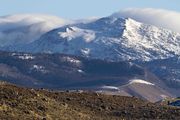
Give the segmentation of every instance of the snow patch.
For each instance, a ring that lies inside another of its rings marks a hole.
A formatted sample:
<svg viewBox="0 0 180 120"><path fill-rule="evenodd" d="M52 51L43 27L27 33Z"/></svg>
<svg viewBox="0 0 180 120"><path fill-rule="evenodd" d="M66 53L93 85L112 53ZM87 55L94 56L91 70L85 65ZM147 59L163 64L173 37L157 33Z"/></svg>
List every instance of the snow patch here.
<svg viewBox="0 0 180 120"><path fill-rule="evenodd" d="M33 69L34 68L38 70L45 68L43 66L33 65Z"/></svg>
<svg viewBox="0 0 180 120"><path fill-rule="evenodd" d="M74 58L68 57L63 57L62 59L65 61L79 65L80 63L81 65L81 61Z"/></svg>
<svg viewBox="0 0 180 120"><path fill-rule="evenodd" d="M144 80L138 79L132 79L134 80L130 80L129 84L137 84L135 83L140 84L153 85L155 85L155 84L148 82Z"/></svg>
<svg viewBox="0 0 180 120"><path fill-rule="evenodd" d="M105 89L118 90L119 90L119 88L114 86L102 86L101 88Z"/></svg>
<svg viewBox="0 0 180 120"><path fill-rule="evenodd" d="M79 73L83 73L85 72L79 69L78 71Z"/></svg>
<svg viewBox="0 0 180 120"><path fill-rule="evenodd" d="M29 60L30 59L31 60L35 58L34 56L26 55L22 56L17 57L24 60Z"/></svg>
<svg viewBox="0 0 180 120"><path fill-rule="evenodd" d="M86 42L90 42L95 39L95 33L93 31L89 30L81 29L77 27L70 27L65 29L67 30L65 32L61 32L57 33L61 36L59 37L65 38L69 39L67 40L69 41L73 39L75 39L79 37L82 37L85 41Z"/></svg>
<svg viewBox="0 0 180 120"><path fill-rule="evenodd" d="M37 70L35 71L39 71L43 73L47 73L47 69L46 71L44 66L37 65L33 65L32 69Z"/></svg>
<svg viewBox="0 0 180 120"><path fill-rule="evenodd" d="M88 48L83 48L85 49L81 49L81 53L85 56L89 56L90 52L90 49Z"/></svg>
<svg viewBox="0 0 180 120"><path fill-rule="evenodd" d="M11 56L15 56L19 58L19 59L26 60L31 60L35 58L35 57L29 54L24 54L12 53Z"/></svg>

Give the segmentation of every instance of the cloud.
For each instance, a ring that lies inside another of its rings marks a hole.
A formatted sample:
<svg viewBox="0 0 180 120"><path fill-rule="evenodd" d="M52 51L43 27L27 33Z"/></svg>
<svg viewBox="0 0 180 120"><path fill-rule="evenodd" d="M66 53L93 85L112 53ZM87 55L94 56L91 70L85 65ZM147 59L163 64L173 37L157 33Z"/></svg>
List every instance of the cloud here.
<svg viewBox="0 0 180 120"><path fill-rule="evenodd" d="M77 23L81 22L85 23L93 21L97 19L97 18L78 20L74 20L72 21L59 18L60 17L46 15L36 14L20 14L16 15L12 15L0 17L0 47L11 45L14 45L23 43L28 43L33 41L37 39L42 35L47 32L51 30L62 26L71 23ZM147 8L143 9L135 8L131 8L129 9L125 9L113 14L112 16L118 17L122 17L126 18L129 17L136 20L137 21L169 29L173 31L178 32L180 33L180 13L174 11L159 9Z"/></svg>
<svg viewBox="0 0 180 120"><path fill-rule="evenodd" d="M28 43L33 41L37 39L43 34L49 31L58 27L60 27L66 24L71 23L71 21L62 19L58 17L54 16L45 15L33 14L20 14L18 15L13 15L0 17L0 45L1 47L10 45L14 45L24 43Z"/></svg>
<svg viewBox="0 0 180 120"><path fill-rule="evenodd" d="M159 27L163 27L164 28L169 29L175 32L179 32L180 34L180 13L178 12L167 10L160 9L148 8L141 9L139 8L130 8L128 9L122 10L118 12L113 14L112 16L118 17L122 17L126 18L128 17L136 20L137 21L142 22L148 24L154 25Z"/></svg>
<svg viewBox="0 0 180 120"><path fill-rule="evenodd" d="M15 46L21 44L26 44L34 41L35 40L36 40L45 33L50 31L56 28L61 27L68 24L79 23L87 23L95 20L99 18L95 18L95 17L78 20L68 20L64 19L54 16L38 14L18 14L14 15L4 16L0 17L0 47L4 47L12 45Z"/></svg>

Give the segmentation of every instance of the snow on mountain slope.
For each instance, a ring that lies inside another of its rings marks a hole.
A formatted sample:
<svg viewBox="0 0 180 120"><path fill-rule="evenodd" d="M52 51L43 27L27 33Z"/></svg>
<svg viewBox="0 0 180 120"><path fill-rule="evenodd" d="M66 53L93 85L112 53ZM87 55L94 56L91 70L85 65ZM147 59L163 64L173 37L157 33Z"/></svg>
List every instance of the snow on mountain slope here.
<svg viewBox="0 0 180 120"><path fill-rule="evenodd" d="M129 96L137 96L143 99L148 100L152 102L156 102L163 99L170 98L174 97L171 93L159 86L153 83L146 81L148 80L138 79L133 79L129 81L129 83L119 86L118 85L114 86L103 86L98 89L97 92L108 94L118 95Z"/></svg>
<svg viewBox="0 0 180 120"><path fill-rule="evenodd" d="M27 46L19 48L16 48L16 50L21 51L36 52L61 53L81 56L93 58L103 59L116 61L123 60L129 60L150 61L156 59L164 59L176 55L180 55L180 48L179 50L180 42L180 34L172 32L172 31L150 25L144 24L136 21L129 18L125 19L124 18L106 17L107 18L102 18L95 21L89 23L68 25L51 31L45 34L39 39Z"/></svg>
<svg viewBox="0 0 180 120"><path fill-rule="evenodd" d="M128 84L142 84L151 85L155 85L155 84L148 82L144 80L138 79L134 79L129 81L131 82Z"/></svg>
<svg viewBox="0 0 180 120"><path fill-rule="evenodd" d="M12 15L0 17L0 47L8 46L12 45L23 44L31 42L37 39L43 34L55 28L60 27L68 23L70 23L70 21L66 20L53 16L44 15L32 14L18 14L16 15Z"/></svg>

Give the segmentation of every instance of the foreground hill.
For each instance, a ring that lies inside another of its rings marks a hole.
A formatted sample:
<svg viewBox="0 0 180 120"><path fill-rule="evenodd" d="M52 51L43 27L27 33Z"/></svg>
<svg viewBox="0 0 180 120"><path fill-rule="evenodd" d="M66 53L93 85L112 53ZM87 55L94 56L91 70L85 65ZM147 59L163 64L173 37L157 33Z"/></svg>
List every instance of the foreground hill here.
<svg viewBox="0 0 180 120"><path fill-rule="evenodd" d="M70 91L62 92L55 92L44 90L37 90L17 87L3 82L0 82L0 120L11 119L41 119L45 120L54 119L68 119L91 120L95 119L99 120L103 119L105 120L116 119L123 119L121 118L130 119L180 119L180 108L167 106L165 105L153 104L146 101L141 100L134 97L127 97L111 95L104 95L95 93L87 92L68 92Z"/></svg>

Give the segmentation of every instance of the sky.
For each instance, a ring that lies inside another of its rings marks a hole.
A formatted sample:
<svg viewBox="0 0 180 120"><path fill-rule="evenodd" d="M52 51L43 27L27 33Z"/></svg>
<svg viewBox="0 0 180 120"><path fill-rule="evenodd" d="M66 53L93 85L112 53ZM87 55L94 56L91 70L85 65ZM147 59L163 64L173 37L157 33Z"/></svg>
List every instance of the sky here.
<svg viewBox="0 0 180 120"><path fill-rule="evenodd" d="M113 13L126 8L157 8L171 10L175 11L180 12L180 0L0 0L0 16L16 14L36 13L37 14L48 14L57 16L68 19L75 19L95 17L101 17L110 15Z"/></svg>

